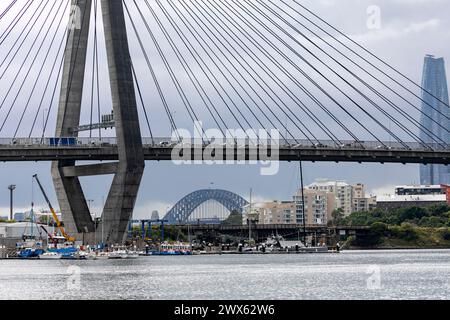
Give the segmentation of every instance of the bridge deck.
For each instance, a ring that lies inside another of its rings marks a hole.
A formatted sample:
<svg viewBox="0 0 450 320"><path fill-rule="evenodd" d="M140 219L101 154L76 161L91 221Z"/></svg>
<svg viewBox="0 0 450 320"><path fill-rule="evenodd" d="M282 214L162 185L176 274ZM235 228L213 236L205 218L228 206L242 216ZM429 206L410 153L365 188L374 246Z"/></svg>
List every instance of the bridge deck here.
<svg viewBox="0 0 450 320"><path fill-rule="evenodd" d="M279 153L279 161L297 161L301 159L305 161L320 162L324 161L333 162L361 162L384 163L400 163L445 164L450 164L450 149L426 148L411 143L411 148L395 145L381 148L376 142L365 142L364 145L356 145L348 144L341 146L335 146L329 143L316 146L305 144L288 144L276 145ZM4 162L11 161L50 161L66 159L84 161L106 161L118 159L117 146L114 138L106 138L101 141L90 141L81 138L76 140L76 144L68 145L51 145L46 138L43 142L40 138L37 139L0 139L0 161ZM277 160L268 156L265 150L248 144L240 147L232 146L223 147L222 155L215 160L230 160L243 159L248 160L252 151L257 150L258 160ZM161 138L153 144L144 137L144 152L145 160L162 161L172 160L172 153L174 146L166 141L162 142ZM186 147L191 150L191 160L211 160L204 156L207 146L203 145L198 148Z"/></svg>

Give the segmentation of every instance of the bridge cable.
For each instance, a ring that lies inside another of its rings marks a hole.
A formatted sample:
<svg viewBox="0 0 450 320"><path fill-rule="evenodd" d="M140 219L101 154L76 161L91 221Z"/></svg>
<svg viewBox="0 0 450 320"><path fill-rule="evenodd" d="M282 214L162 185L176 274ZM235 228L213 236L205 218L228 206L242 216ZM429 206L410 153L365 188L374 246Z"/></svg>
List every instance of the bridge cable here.
<svg viewBox="0 0 450 320"><path fill-rule="evenodd" d="M98 0L95 0L94 5L94 22L95 26L94 31L94 41L95 53L95 58L97 81L96 85L97 89L97 107L98 119L98 123L101 123L101 110L100 95L99 64L98 51L99 53L98 44L98 34L97 30L98 10L99 6L98 5ZM99 138L101 142L102 138L101 128L99 125Z"/></svg>
<svg viewBox="0 0 450 320"><path fill-rule="evenodd" d="M250 55L250 57L281 89L310 117L328 136L335 144L339 145L340 143L339 139L331 132L329 131L320 119L311 112L307 107L283 82L257 55L253 52L245 42L238 37L233 32L223 20L215 13L219 11L216 7L216 10L212 10L208 7L209 11L211 12L207 14L211 17L215 24L210 23L212 26L219 25L227 34L231 38L237 43L240 48ZM240 31L249 41L253 43L253 39L246 34L247 33ZM231 34L225 30L223 26L226 26L229 31L234 34ZM228 21L237 29L238 29L232 21ZM266 58L273 59L269 54ZM212 14L218 18L216 19L210 15ZM239 52L234 48L233 48L237 53L239 56ZM222 25L218 24L218 20L222 23ZM206 9L202 7L202 8L206 13ZM238 41L243 44L241 45L237 42ZM292 112L289 107L288 108L292 114ZM297 117L294 113L294 117L297 118Z"/></svg>
<svg viewBox="0 0 450 320"><path fill-rule="evenodd" d="M209 10L217 16L214 12L223 12L221 15L230 23L237 29L239 29L241 34L245 36L249 42L250 42L267 58L278 67L278 69L300 88L306 95L326 113L342 128L357 141L360 140L336 117L315 97L277 60L258 42L248 35L235 19L226 13L221 6L218 6L214 3L210 3L214 8L216 10ZM295 98L294 102L302 104L306 107L306 106L292 91L289 87L287 87L281 80L281 82L285 88L290 94L291 99ZM322 124L324 128L321 130L327 129L325 124L317 117L311 112L314 116L318 122ZM268 71L271 73L276 77L276 76L270 68L266 67L264 71ZM338 138L329 130L326 131L333 136L340 142ZM262 62L262 61L254 52L254 56ZM250 29L255 30L252 25L248 25ZM248 48L242 40L240 40L244 45ZM218 17L220 21L224 21L222 19ZM226 22L222 24L227 25Z"/></svg>
<svg viewBox="0 0 450 320"><path fill-rule="evenodd" d="M169 4L180 19L203 50L207 55L217 69L228 83L233 90L262 128L265 128L258 116L253 111L237 89L216 62L216 60L222 64L225 69L233 78L236 82L255 104L259 109L259 107L253 99L229 69L211 48L209 48L216 59L213 58L206 48L208 45L205 40L197 31L182 12L174 6L172 2L168 1ZM234 106L249 127L256 135L256 139L260 139L260 137L244 115L240 110L234 101L218 80L205 61L201 57L198 52L189 41L185 33L178 27L177 32L184 43L189 42L191 49L191 55L193 51L199 58L222 90ZM223 102L226 103L222 95L217 91ZM263 112L264 116L270 121L270 119ZM200 39L206 45L204 45L198 40ZM175 27L173 20L171 20L172 25ZM163 11L167 13L166 9L162 8ZM196 35L192 32L195 31ZM246 132L247 136L250 138Z"/></svg>
<svg viewBox="0 0 450 320"><path fill-rule="evenodd" d="M360 122L333 97L312 78L304 71L291 59L282 51L269 40L266 36L253 26L254 25L237 10L233 7L229 6L227 2L222 2L222 0L218 0L227 8L243 23L251 29L267 44L281 56L295 69L299 72L310 82L316 87L332 101L337 105L350 117L356 122L363 128L367 130ZM336 122L340 124L342 128L360 144L362 148L364 148L363 144L357 136L350 130L336 117L329 111L330 118L331 116ZM317 98L310 94L310 97L315 103L323 106ZM261 49L261 45L259 45L260 51L265 49ZM297 80L296 82L298 85L299 83Z"/></svg>
<svg viewBox="0 0 450 320"><path fill-rule="evenodd" d="M200 91L201 90L206 97L219 118L227 130L228 127L218 111L207 94L205 90L192 70L174 43L172 39L152 8L149 3L145 1L149 9L158 25L172 49L176 55L179 61L202 100L222 134L225 135L225 134L215 115L214 114L203 96ZM138 6L135 0L133 0L136 6Z"/></svg>
<svg viewBox="0 0 450 320"><path fill-rule="evenodd" d="M34 18L34 21L30 26L25 36L20 43L12 57L6 67L2 72L0 76L1 80L13 62L15 58L20 51L25 42L33 29L36 23L39 19L48 3L47 3L41 9L41 6L45 3L45 0L41 0L38 6L33 13L29 20L31 22ZM20 41L23 34L27 31L28 25L22 29L19 35L14 42L5 56L0 64L0 70L4 65L13 51L16 45ZM40 7L41 11L38 13L39 9ZM35 17L36 13L37 15L36 20Z"/></svg>
<svg viewBox="0 0 450 320"><path fill-rule="evenodd" d="M205 135L205 130L201 127L199 127L199 120L190 102L178 79L168 61L158 42L157 41L155 36L148 24L139 7L137 9L156 48L176 88L190 117L194 124L194 126L200 136L203 144ZM125 1L123 1L128 15L138 38L140 39L135 25L132 19L129 11ZM139 41L142 42L142 40Z"/></svg>
<svg viewBox="0 0 450 320"><path fill-rule="evenodd" d="M212 77L217 84L233 105L236 110L254 134L259 140L259 137L255 130L248 120L223 86L214 73L189 40L188 36L184 33L170 15L165 7L161 3L160 1L156 1L160 8L175 31L196 61L197 63L201 62L206 68L201 67L201 69L227 108L231 113L233 117L250 140L248 133L244 128L241 122L233 111L232 111L224 97L217 88L211 78ZM246 107L247 109L251 110L245 100L228 78L225 76L224 72L220 69L215 61L199 40L188 27L189 22L185 22L185 16L178 12L172 4L173 3L168 2L178 17L188 29L196 41L207 55L214 65L224 78ZM257 122L261 124L261 120L254 114L253 115L257 120ZM204 40L199 34L198 36L203 42ZM205 68L208 72L208 73L205 72ZM193 28L192 24L190 28ZM208 74L209 73L211 77Z"/></svg>
<svg viewBox="0 0 450 320"><path fill-rule="evenodd" d="M140 102L144 112L144 114L149 131L151 137L152 143L152 145L155 145L155 143L148 115L145 105L144 100L142 95L141 90L135 70L133 62L131 65L134 81L136 84L137 91L139 96Z"/></svg>
<svg viewBox="0 0 450 320"><path fill-rule="evenodd" d="M91 97L90 104L91 102L90 117L90 129L89 138L92 138L93 125L93 121L94 95L94 90L96 90L97 99L96 104L97 102L97 119L99 127L98 129L99 133L99 137L101 141L101 121L100 98L99 86L98 51L97 23L97 16L98 0L94 0L93 5L94 3L94 14L93 12L94 20L94 28L93 32L94 36L93 41L93 47L92 68L91 91Z"/></svg>
<svg viewBox="0 0 450 320"><path fill-rule="evenodd" d="M215 85L211 78L205 70L205 67L217 83L220 88L227 94L223 87L214 74L189 41L184 39L185 35L181 33L181 32L178 26L173 20L163 6L158 2L156 2L177 34L196 62L199 66L201 70L205 75L212 86L232 116L236 121L243 132L246 132L241 122L236 115L232 110L229 105ZM227 95L228 97L235 107L240 115L245 119L245 118L234 103L232 99Z"/></svg>
<svg viewBox="0 0 450 320"><path fill-rule="evenodd" d="M58 10L53 17L49 26L40 45L37 50L35 55L31 63L16 95L0 128L0 131L2 131L6 122L9 117L12 110L22 90L27 79L30 74L34 64L36 60L39 55L45 41L48 35L52 25L55 21L56 18L59 11L59 7ZM45 21L40 28L38 33L35 38L20 68L11 84L11 85L7 93L0 106L0 110L2 108L14 85L24 66L33 50L34 46L39 38L44 27L46 23ZM45 19L47 21L56 3L57 2L53 2L53 5ZM62 3L61 1L60 6L61 8Z"/></svg>
<svg viewBox="0 0 450 320"><path fill-rule="evenodd" d="M444 130L450 133L450 130L434 119L420 108L419 108L410 101L400 94L390 86L376 77L370 72L366 69L360 64L346 55L340 50L335 47L329 42L315 32L310 28L301 22L295 17L283 10L283 11L304 28L306 29L319 39L348 60L350 62L386 88L418 111L424 116L428 118L433 122ZM300 12L291 6L284 0L282 1L285 5L308 21L329 36L342 45L354 54L358 55L359 54L331 34L305 16ZM449 117L423 99L418 96L417 97L444 117L450 120L450 117ZM364 57L359 56L359 57L364 59Z"/></svg>
<svg viewBox="0 0 450 320"><path fill-rule="evenodd" d="M277 39L288 47L292 52L329 83L361 110L379 126L401 144L408 149L408 145L391 130L388 128L374 116L366 110L353 98L321 72L319 69L310 62L302 55L291 46L287 42L277 35L261 20L254 14L252 14L252 18L278 38ZM272 24L317 60L360 95L378 110L393 121L397 121L397 125L401 126L396 119L391 116L369 97L327 64L309 49L284 29L269 16L249 1L243 0L252 7L261 15ZM386 147L387 147L383 142L381 143Z"/></svg>
<svg viewBox="0 0 450 320"><path fill-rule="evenodd" d="M5 9L1 14L0 12L0 22L2 18L9 12L12 7L16 4L17 0L13 0Z"/></svg>
<svg viewBox="0 0 450 320"><path fill-rule="evenodd" d="M37 117L38 117L44 101L46 94L48 88L59 57L61 52L62 52L61 58L60 59L61 61L59 65L59 69L57 70L61 70L64 60L64 55L65 41L63 40L66 40L67 29L65 29L65 31L62 37L60 42L58 51L53 62L52 67L49 73L43 93L31 127L28 137L30 138L31 136L37 121ZM58 84L58 80L60 71L59 71L58 76L56 80L56 87ZM45 120L44 122L43 131L43 136L45 132Z"/></svg>
<svg viewBox="0 0 450 320"><path fill-rule="evenodd" d="M169 43L172 49L175 53L183 68L188 75L196 90L205 105L212 116L219 129L225 137L225 134L218 121L212 112L210 106L209 108L208 102L212 107L226 130L230 130L227 125L223 118L218 111L211 99L206 92L204 88L177 47L174 42L172 38L163 25L150 5L147 1L145 1L157 23L159 27L163 33L166 39ZM204 95L208 101L205 100ZM135 3L136 7L138 5ZM201 94L200 89L202 92Z"/></svg>
<svg viewBox="0 0 450 320"><path fill-rule="evenodd" d="M424 131L431 139L438 143L439 143L438 140L446 144L443 140L426 128L410 115L403 110L395 104L388 98L382 94L377 90L353 72L323 49L314 42L303 33L285 19L271 8L264 3L260 3L264 7L299 34L305 39L317 48L340 66L358 80L389 105L403 116L416 127L423 130L428 131L432 134L430 135ZM418 142L427 148L426 142L424 141L410 130L389 114L389 118L392 120L408 134L412 137ZM280 10L292 18L285 10L274 4ZM431 136L433 135L439 139L436 140ZM351 61L348 57L344 55L346 57ZM259 2L261 0L256 0Z"/></svg>
<svg viewBox="0 0 450 320"><path fill-rule="evenodd" d="M379 57L363 46L332 25L326 21L309 9L300 3L296 0L293 0L294 2L312 15L332 29L370 55L396 73L405 79L412 84L428 94L439 102L448 107L450 107L450 105L437 97L407 76ZM424 99L419 96L405 86L401 84L396 80L370 62L362 56L354 51L349 49L359 56L361 58L393 81L395 82L410 93L414 95L423 102L425 102Z"/></svg>
<svg viewBox="0 0 450 320"><path fill-rule="evenodd" d="M179 140L181 139L178 135L178 131L171 111L164 94L155 73L154 69L152 65L145 49L142 41L138 34L133 21L133 29L136 36L138 40L140 47L145 59L150 72L156 87L159 95L164 107L169 120L170 124L172 128L172 131L176 133ZM131 22L131 15L129 14L127 6L126 5L124 1L125 8L127 13L130 20Z"/></svg>
<svg viewBox="0 0 450 320"><path fill-rule="evenodd" d="M332 140L337 144L339 145L340 141L331 131L327 129L320 119L310 111L307 107L292 91L267 65L267 64L254 53L245 42L238 37L233 37L225 30L226 33L237 43L238 39L241 44L242 42L243 48L238 42L238 46L248 53L252 59L270 78L276 82L279 87L306 113L325 133ZM205 5L209 9L210 13L208 13L209 17L212 14L217 17L217 19L211 18L217 23L218 19L223 25L219 25L223 30L225 26L232 34L233 32L225 21L215 13L220 9L212 10L207 6ZM245 36L252 44L256 46L253 39L240 29L236 25L234 22L226 18L229 22ZM273 56L267 55L265 56L274 63ZM206 12L206 9L202 7L205 12ZM206 3L202 0L202 4ZM339 143L336 143L336 139L339 142ZM285 74L289 77L290 75Z"/></svg>
<svg viewBox="0 0 450 320"><path fill-rule="evenodd" d="M246 8L241 6L241 4L236 2L237 1L231 0L236 4L261 26L266 30L274 37L278 40L298 57L318 74L331 85L335 88L346 97L376 123L388 132L392 132L387 128L369 113L363 108L352 98L340 88L332 81L325 76L322 72L301 55L284 40L280 37L263 22L256 16ZM357 121L364 129L382 145L387 148L386 144L381 141L374 133L365 126L361 124L361 122ZM390 134L401 143L404 143L393 133ZM351 117L355 118L354 116Z"/></svg>
<svg viewBox="0 0 450 320"><path fill-rule="evenodd" d="M250 84L247 80L229 59L227 55L223 52L217 44L201 26L198 21L202 21L198 16L198 15L194 13L196 15L197 19L193 17L189 10L186 9L186 6L182 3L183 6L189 14L196 22L202 30L214 44L218 48L220 52L228 62L236 71L241 76L244 81L248 86L258 97L266 107L274 116L294 140L295 137L280 120L267 104ZM246 94L252 102L264 116L272 126L274 129L276 126L263 110L259 106L259 105L244 87L230 70L222 61L214 51L210 48L211 52L233 78L239 86ZM244 103L249 111L254 116L261 127L266 128L243 98L241 94L237 91L222 71L221 72L223 76L224 76L240 98ZM206 42L202 36L193 28L192 28L206 46L204 47L199 43L203 48L208 47ZM280 135L286 143L288 143L287 138L280 133ZM254 79L253 75L246 70L245 71ZM180 10L180 14L188 21L185 17ZM218 40L221 44L224 48L222 41ZM209 31L212 31L203 23ZM234 57L237 62L240 63L238 59ZM216 66L220 71L220 69L216 64ZM191 27L192 25L188 22ZM217 40L218 38L214 35Z"/></svg>
<svg viewBox="0 0 450 320"><path fill-rule="evenodd" d="M42 143L45 136L46 129L49 121L49 119L55 98L60 79L62 80L62 75L64 67L64 53L63 51L61 58L59 70L56 79L53 89L51 100L49 104L49 108L46 117L44 127L42 133L41 139L41 143Z"/></svg>
<svg viewBox="0 0 450 320"><path fill-rule="evenodd" d="M39 81L39 79L46 64L47 59L49 56L60 27L61 27L62 22L65 15L65 11L67 10L69 2L66 2L66 6L63 9L61 17L57 25L56 30L52 38L45 56L41 65L40 69L37 74L37 76L31 91L28 98L27 102L21 116L14 134L14 138L15 138L17 134L25 115L31 101L31 99ZM57 12L58 13L62 6L63 2L61 2ZM43 44L45 41L46 36L43 40ZM50 25L48 31L50 31L51 27Z"/></svg>
<svg viewBox="0 0 450 320"><path fill-rule="evenodd" d="M183 2L180 2L189 14L196 22L202 30L215 45L230 64L243 79L246 83L258 97L277 120L281 123L284 128L288 131L287 127L280 120L265 101L251 85L241 73L229 59L227 55L223 52L217 44L205 30L200 26L199 21L202 23L220 44L237 62L246 72L263 90L267 95L288 118L289 116L284 110L267 91L261 83L255 78L254 73L261 81L278 99L305 128L306 131L317 141L318 141L314 134L309 130L297 116L271 88L267 83L245 59L239 52L220 32L215 26L218 22L208 14L211 18L206 17L203 12L199 11L204 19L200 17L193 11L187 9L187 5ZM254 103L270 122L275 128L275 126L270 119L261 109L257 103L252 99ZM306 133L293 121L294 125L299 129L312 144L313 143ZM205 24L204 20L208 21L208 22L216 32L211 32L211 29ZM226 43L225 45L216 35L216 33L220 34ZM241 61L245 62L249 67L253 73L249 72L247 68L243 65ZM232 54L229 48L233 49L239 58ZM253 59L263 71L265 69L259 65L257 61ZM222 28L232 39L233 37L227 31ZM293 135L289 132L296 142L299 143ZM196 17L195 19L192 15L191 11ZM214 20L215 23L211 23L211 19ZM198 6L196 10L200 10ZM231 72L229 73L235 78Z"/></svg>
<svg viewBox="0 0 450 320"><path fill-rule="evenodd" d="M264 116L274 128L276 128L275 124L271 120L259 106L257 102L253 98L239 81L230 70L210 47L212 53L222 65L225 69L231 76L238 85L246 94ZM215 63L215 65L219 70L244 104L246 107L257 121L261 128L266 128L262 122L248 104L239 92L233 85L225 75L221 69ZM241 75L243 79L247 84L255 93L261 101L265 104L267 109L271 111L269 106L266 103L250 85L246 79ZM225 58L233 67L239 74L239 72L236 68L230 61L228 58L217 45L215 42L213 42ZM207 45L203 37L194 29L195 32L206 46L203 46L199 43L202 48L206 52L205 48ZM200 25L196 20L196 22L204 33L213 41ZM288 144L287 138L280 134L280 135ZM295 139L295 136L291 135L293 134L289 132L285 126L286 131ZM185 17L180 10L180 14L188 21ZM269 132L269 138L273 139L272 138ZM191 17L195 20L190 13L189 13ZM282 125L284 124L280 121L279 121ZM188 22L191 26L193 25ZM211 57L207 52L208 56ZM215 60L211 59L213 61Z"/></svg>
<svg viewBox="0 0 450 320"><path fill-rule="evenodd" d="M27 0L27 1L17 14L8 25L1 35L0 36L0 45L2 45L4 41L5 41L17 24L28 10L32 4L34 0Z"/></svg>
<svg viewBox="0 0 450 320"><path fill-rule="evenodd" d="M41 141L43 141L45 133L48 123L51 112L50 112L53 106L53 102L55 98L57 89L59 84L59 79L62 78L62 73L64 69L65 53L63 50L63 52L57 78L54 86L49 109L45 120L45 124L43 129ZM67 36L65 40L66 44L65 47L66 49L70 40L75 20L73 19L77 18L77 6L78 0L72 7L69 17L69 23L66 29ZM68 99L72 84L74 76L74 70L70 67L69 74L68 85L64 102L64 115L68 105ZM77 60L80 44L81 39L79 38L75 49L75 53L74 60ZM83 22L86 16L86 6L83 12L82 19Z"/></svg>
<svg viewBox="0 0 450 320"><path fill-rule="evenodd" d="M47 125L55 94L57 88L59 83L58 81L63 68L64 58L66 45L71 31L70 27L66 27L62 36L59 46L58 51L53 62L52 67L49 73L43 93L32 124L28 137L30 138L33 132L41 109L46 95L47 89L48 89L56 66L59 58L60 52L62 52L59 65L58 72L53 91L50 107L44 120L42 135L42 139L44 137L46 129L46 125ZM70 13L73 10L69 10Z"/></svg>

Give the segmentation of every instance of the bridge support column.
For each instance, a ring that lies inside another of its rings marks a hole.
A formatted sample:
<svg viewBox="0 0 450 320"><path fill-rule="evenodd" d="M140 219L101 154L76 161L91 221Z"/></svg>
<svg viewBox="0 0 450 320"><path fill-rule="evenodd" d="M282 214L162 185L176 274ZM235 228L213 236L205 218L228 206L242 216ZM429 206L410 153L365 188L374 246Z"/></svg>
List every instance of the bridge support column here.
<svg viewBox="0 0 450 320"><path fill-rule="evenodd" d="M93 1L87 0L72 0L72 11L70 17L71 21L67 44L65 51L64 63L55 137L72 137L78 135L71 132L71 128L79 126L84 79L90 22L91 5ZM94 225L91 218L86 200L78 177L67 177L63 174L64 166L75 166L75 161L66 161L52 162L52 176L62 215L62 219L68 232L80 240L83 233L90 233L94 231Z"/></svg>
<svg viewBox="0 0 450 320"><path fill-rule="evenodd" d="M137 109L136 97L134 87L131 58L129 52L123 5L121 0L101 0L102 9L111 88L117 140L119 157L118 167L104 209L102 223L106 242L122 242L126 236L127 227L132 215L145 165L141 134Z"/></svg>
<svg viewBox="0 0 450 320"><path fill-rule="evenodd" d="M133 79L131 59L129 51L122 0L101 0L107 56L118 149L118 162L114 164L113 168L95 165L91 166L75 167L75 161L57 162L53 164L52 169L53 178L64 220L68 233L75 235L77 239L92 243L94 238L95 228L77 175L96 174L97 169L99 174L116 172L105 205L101 222L96 235L97 240L103 239L107 243L122 243L126 236L128 223L131 218L145 165L139 121ZM59 137L76 136L71 130L79 125L89 27L91 0L78 0L77 3L81 29L76 29L71 32L66 52L56 135Z"/></svg>

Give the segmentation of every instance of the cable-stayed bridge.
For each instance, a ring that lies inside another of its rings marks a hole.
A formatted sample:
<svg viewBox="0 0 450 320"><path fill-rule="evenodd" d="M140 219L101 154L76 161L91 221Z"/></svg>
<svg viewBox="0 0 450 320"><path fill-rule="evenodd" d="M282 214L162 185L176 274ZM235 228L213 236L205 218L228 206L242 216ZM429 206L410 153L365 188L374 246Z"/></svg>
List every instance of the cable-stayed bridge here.
<svg viewBox="0 0 450 320"><path fill-rule="evenodd" d="M425 104L442 119L450 120L450 107L390 64L356 42L305 6L301 0L110 0L7 0L0 3L0 161L52 161L52 175L66 227L73 233L93 235L94 227L78 176L115 174L104 210L102 222L109 242L120 242L124 237L133 209L146 160L172 160L174 146L168 136L181 139L179 131L191 128L200 140L194 143L192 155L203 155L211 140L211 130L224 136L237 129L250 136L244 144L224 144L217 148L231 149L236 158L262 148L259 142L252 142L251 136L259 141L260 129L276 129L279 137L269 137L268 145L277 145L281 161L330 161L414 163L450 163L449 128L421 109ZM112 160L106 163L77 165L80 160ZM425 119L433 126L424 126Z"/></svg>

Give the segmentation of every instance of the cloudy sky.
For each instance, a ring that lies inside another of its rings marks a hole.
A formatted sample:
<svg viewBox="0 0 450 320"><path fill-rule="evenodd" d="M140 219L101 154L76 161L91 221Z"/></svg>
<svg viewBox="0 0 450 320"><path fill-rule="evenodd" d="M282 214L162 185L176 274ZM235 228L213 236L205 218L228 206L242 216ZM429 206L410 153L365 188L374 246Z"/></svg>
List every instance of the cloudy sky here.
<svg viewBox="0 0 450 320"><path fill-rule="evenodd" d="M302 2L327 21L340 29L374 53L383 58L413 80L420 82L424 55L431 54L450 60L450 20L447 15L450 10L450 0L307 0ZM163 213L178 200L188 193L201 188L221 188L233 191L247 198L251 187L256 199L290 199L299 185L298 164L282 163L278 174L274 176L261 176L259 166L225 165L209 166L205 165L177 166L169 162L159 163L147 162L145 174L137 203L136 217L146 217L155 209ZM418 167L414 165L342 164L325 163L308 163L304 165L306 184L318 178L342 179L350 183L365 182L370 193L390 193L396 184L418 183ZM50 163L1 163L0 168L0 216L8 213L9 198L7 185L17 184L16 201L16 211L27 210L33 198L38 207L45 207L41 196L31 182L31 175L38 172L57 207L50 175ZM132 55L139 77L155 135L166 136L170 134L170 128L139 46L128 22ZM148 36L142 36L150 57L170 105L174 105L172 112L179 126L192 129L192 124L183 111L179 99L155 47ZM102 197L106 197L111 178L82 178L83 187L88 199L93 199L93 212L101 212ZM6 96L9 86L26 55L26 50L20 50L0 81L0 100ZM99 48L102 112L106 113L110 107L104 49ZM0 47L0 63L13 55L9 51L22 30L16 28ZM89 122L91 69L87 68L85 85L87 89L83 103L82 121ZM20 118L20 112L12 112L11 119L0 133L1 138L12 136ZM33 136L39 136L42 132L42 116L49 108L51 95L48 95L40 112ZM30 110L20 128L19 135L27 136L34 116ZM144 11L149 25L159 40L164 38L148 11ZM43 68L42 74L50 70L52 59L56 58L57 50L51 50L50 55ZM46 135L51 136L54 126L55 108L50 113ZM6 29L12 15L0 19L0 36ZM176 70L182 69L174 55L168 54L168 60ZM38 93L31 98L30 109L35 111L40 100ZM0 109L0 122L4 119L7 108L13 98L8 95L4 110ZM57 5L51 11L50 5L42 11L51 18L53 11L57 17ZM141 111L141 128L144 136L149 136ZM19 95L18 105L26 105L27 94ZM163 19L162 14L153 0L149 1L157 14ZM138 20L138 12L129 5L133 19ZM201 104L201 99L195 97L191 90L193 105ZM24 81L24 93L31 90L32 84ZM9 1L0 1L0 13L4 10ZM39 77L39 67L31 70L31 76ZM137 28L142 31L146 26L141 22L136 22ZM199 72L192 59L188 60L194 71ZM161 41L163 50L169 51L168 43ZM36 92L44 86L44 76L39 83ZM17 91L21 83L19 78L13 91ZM0 73L4 72L6 63L0 65ZM55 48L58 41L63 34L57 33ZM202 119L210 127L210 119ZM181 76L182 81L187 81L187 76ZM92 41L87 51L91 53ZM38 30L32 30L31 35L36 34ZM294 130L294 126L289 124L288 128ZM104 39L99 35L100 43ZM419 94L417 88L411 87Z"/></svg>

